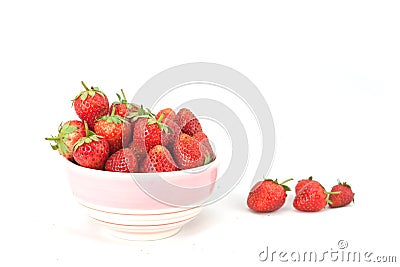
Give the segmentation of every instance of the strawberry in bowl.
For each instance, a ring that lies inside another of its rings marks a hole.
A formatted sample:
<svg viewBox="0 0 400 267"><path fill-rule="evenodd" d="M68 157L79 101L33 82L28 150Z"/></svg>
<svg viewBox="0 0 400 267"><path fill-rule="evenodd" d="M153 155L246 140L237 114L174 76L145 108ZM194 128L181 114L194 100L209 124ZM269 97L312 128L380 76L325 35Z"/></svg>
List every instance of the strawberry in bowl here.
<svg viewBox="0 0 400 267"><path fill-rule="evenodd" d="M202 130L200 122L188 108L176 112L169 108L163 109L155 115L152 111L139 105L127 102L123 91L123 97L109 107L107 95L96 87L87 88L84 84L85 89L75 100L78 119L69 121L59 127L58 135L45 139L52 142L52 148L58 150L66 170L72 192L79 203L84 207L91 218L105 227L113 236L130 240L153 240L173 236L187 223L196 217L213 191L219 165L207 136Z"/></svg>

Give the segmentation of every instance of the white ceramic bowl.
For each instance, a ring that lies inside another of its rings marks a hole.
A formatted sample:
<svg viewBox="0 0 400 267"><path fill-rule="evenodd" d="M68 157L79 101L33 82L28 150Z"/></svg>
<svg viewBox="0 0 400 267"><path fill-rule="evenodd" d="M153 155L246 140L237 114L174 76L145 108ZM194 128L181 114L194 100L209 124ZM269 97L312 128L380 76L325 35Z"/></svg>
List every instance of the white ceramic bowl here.
<svg viewBox="0 0 400 267"><path fill-rule="evenodd" d="M64 160L72 191L78 201L87 211L89 216L99 223L105 226L115 237L131 240L153 240L165 238L175 234L188 222L194 219L201 210L203 204L211 194L215 184L219 163L215 161L205 166L189 170L161 173L118 173L85 168L68 161Z"/></svg>

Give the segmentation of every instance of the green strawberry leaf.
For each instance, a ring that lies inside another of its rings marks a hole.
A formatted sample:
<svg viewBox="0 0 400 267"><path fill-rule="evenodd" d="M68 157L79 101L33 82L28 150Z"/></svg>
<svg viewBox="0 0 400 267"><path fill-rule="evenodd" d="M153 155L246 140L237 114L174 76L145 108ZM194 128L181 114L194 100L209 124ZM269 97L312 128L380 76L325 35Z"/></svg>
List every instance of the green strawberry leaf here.
<svg viewBox="0 0 400 267"><path fill-rule="evenodd" d="M160 129L166 133L168 134L169 133L174 133L174 130L172 128L165 124L161 123L162 124L159 124Z"/></svg>
<svg viewBox="0 0 400 267"><path fill-rule="evenodd" d="M155 118L151 117L150 117L147 122L148 126L149 125L157 123L157 120Z"/></svg>
<svg viewBox="0 0 400 267"><path fill-rule="evenodd" d="M282 185L281 183L281 185L284 189L286 191L291 191L290 187L286 186L288 185Z"/></svg>
<svg viewBox="0 0 400 267"><path fill-rule="evenodd" d="M85 101L88 95L88 91L86 91L82 93L80 97L81 100L84 101Z"/></svg>
<svg viewBox="0 0 400 267"><path fill-rule="evenodd" d="M103 120L108 121L109 117L108 115L104 115L104 116L97 118L96 121L100 121Z"/></svg>
<svg viewBox="0 0 400 267"><path fill-rule="evenodd" d="M70 126L62 133L67 134L69 134L74 132L78 129L77 128L76 126Z"/></svg>
<svg viewBox="0 0 400 267"><path fill-rule="evenodd" d="M127 102L125 94L123 90L124 89L121 89L122 97L120 94L116 93L118 100L118 102L116 103L126 104L128 109L131 108L131 105Z"/></svg>
<svg viewBox="0 0 400 267"><path fill-rule="evenodd" d="M275 181L272 179L264 177L264 181L272 181L276 183L277 181L276 179Z"/></svg>
<svg viewBox="0 0 400 267"><path fill-rule="evenodd" d="M284 184L286 183L293 180L293 178L291 178L287 179L280 183L279 184L278 179L272 180L274 179L264 178L264 181L272 181L276 184L281 185L285 191L291 191L290 187Z"/></svg>
<svg viewBox="0 0 400 267"><path fill-rule="evenodd" d="M78 147L82 146L85 142L85 139L87 138L83 137L81 138L75 143L74 147L74 151L75 151L79 148Z"/></svg>
<svg viewBox="0 0 400 267"><path fill-rule="evenodd" d="M128 107L128 103L126 107L130 108L133 106L137 108L137 110L131 111L126 117L126 118L131 119L135 122L136 121L140 118L154 119L155 121L155 115L147 108L146 110L143 106L143 105L140 106L136 104L133 104L129 103L129 107ZM155 123L151 121L152 122L151 124Z"/></svg>
<svg viewBox="0 0 400 267"><path fill-rule="evenodd" d="M77 130L77 127L73 125L70 125L69 122L65 124L62 128L60 132L60 134L64 136L69 134L72 133Z"/></svg>
<svg viewBox="0 0 400 267"><path fill-rule="evenodd" d="M51 148L54 150L58 150L58 145L56 144L50 144Z"/></svg>
<svg viewBox="0 0 400 267"><path fill-rule="evenodd" d="M104 99L105 95L99 88L100 87L93 87L92 85L91 90L92 91L95 93L99 93L97 94L101 95ZM94 97L94 94L93 95Z"/></svg>
<svg viewBox="0 0 400 267"><path fill-rule="evenodd" d="M52 136L50 137L45 138L45 140L53 142L49 144L51 145L49 146L51 146L53 150L57 150L58 148L58 144L60 140L60 139L61 138Z"/></svg>
<svg viewBox="0 0 400 267"><path fill-rule="evenodd" d="M153 115L151 116L155 117L155 114L151 112L152 111L148 108L146 108L148 114Z"/></svg>
<svg viewBox="0 0 400 267"><path fill-rule="evenodd" d="M64 142L60 142L59 144L59 148L62 154L66 154L70 151L69 150L67 146Z"/></svg>
<svg viewBox="0 0 400 267"><path fill-rule="evenodd" d="M341 182L338 178L337 180L339 185L342 185L347 187L351 189L351 186L346 182Z"/></svg>
<svg viewBox="0 0 400 267"><path fill-rule="evenodd" d="M119 115L119 120L124 123L127 124L129 124L129 121L128 121L120 116Z"/></svg>
<svg viewBox="0 0 400 267"><path fill-rule="evenodd" d="M104 116L96 120L104 120L110 123L118 123L116 124L124 123L128 124L130 122L126 120L122 117L118 115L113 115L107 116L108 115Z"/></svg>
<svg viewBox="0 0 400 267"><path fill-rule="evenodd" d="M122 99L120 95L117 93L116 92L117 97L119 101L119 102L116 103L122 103Z"/></svg>
<svg viewBox="0 0 400 267"><path fill-rule="evenodd" d="M127 118L133 118L132 121L135 122L139 119L142 118L147 118L147 116L146 115L143 115L139 116L131 116L133 117L127 116Z"/></svg>
<svg viewBox="0 0 400 267"><path fill-rule="evenodd" d="M206 165L210 163L211 161L211 157L208 153L206 157L205 156L204 164L202 165Z"/></svg>

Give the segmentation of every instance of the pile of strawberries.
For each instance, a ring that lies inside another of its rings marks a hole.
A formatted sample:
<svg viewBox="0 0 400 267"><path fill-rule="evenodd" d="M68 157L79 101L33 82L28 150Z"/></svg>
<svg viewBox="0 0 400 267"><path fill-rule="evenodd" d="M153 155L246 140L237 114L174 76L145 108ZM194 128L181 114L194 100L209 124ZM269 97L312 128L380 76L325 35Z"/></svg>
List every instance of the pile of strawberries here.
<svg viewBox="0 0 400 267"><path fill-rule="evenodd" d="M332 187L331 192L326 192L323 186L318 182L309 177L308 179L303 179L298 181L295 188L296 195L293 202L293 207L299 211L312 212L316 212L322 210L328 205L332 208L342 207L347 205L354 201L354 194L350 186L345 182L343 183L338 180L338 184ZM280 209L284 204L287 196L286 191L290 191L290 188L284 184L294 179L288 179L281 183L276 180L266 179L265 180L257 182L250 191L247 200L247 204L250 209L259 212L271 212Z"/></svg>
<svg viewBox="0 0 400 267"><path fill-rule="evenodd" d="M60 125L57 136L53 136L45 139L52 142L51 146L67 159L81 166L94 169L116 172L166 172L194 168L210 163L216 158L207 136L203 131L200 122L189 109L183 108L176 113L170 108L163 109L155 115L149 109L127 101L123 90L121 90L122 96L117 94L118 100L110 105L107 96L97 87L87 87L83 81L84 90L74 98L73 105L79 120L70 120Z"/></svg>

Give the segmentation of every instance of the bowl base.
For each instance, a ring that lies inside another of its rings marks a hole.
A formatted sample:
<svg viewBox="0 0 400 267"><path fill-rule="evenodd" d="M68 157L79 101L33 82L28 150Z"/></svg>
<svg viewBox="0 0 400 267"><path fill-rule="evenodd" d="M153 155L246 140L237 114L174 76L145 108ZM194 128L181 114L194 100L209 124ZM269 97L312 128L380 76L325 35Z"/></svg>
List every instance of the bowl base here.
<svg viewBox="0 0 400 267"><path fill-rule="evenodd" d="M182 227L187 223L193 220L201 211L203 207L199 206L188 208L174 208L159 210L124 210L98 206L79 200L79 202L86 210L90 218L91 218L97 223L101 225L113 236L121 239L130 240L156 240L166 238L174 235L179 232Z"/></svg>
<svg viewBox="0 0 400 267"><path fill-rule="evenodd" d="M181 227L176 227L178 228L170 229L165 231L150 233L135 232L123 231L116 230L114 229L106 228L106 231L112 236L116 238L117 238L130 241L150 241L163 239L174 236L176 234L183 228Z"/></svg>

